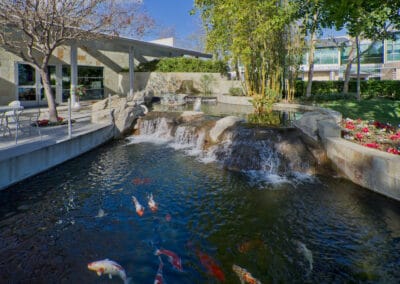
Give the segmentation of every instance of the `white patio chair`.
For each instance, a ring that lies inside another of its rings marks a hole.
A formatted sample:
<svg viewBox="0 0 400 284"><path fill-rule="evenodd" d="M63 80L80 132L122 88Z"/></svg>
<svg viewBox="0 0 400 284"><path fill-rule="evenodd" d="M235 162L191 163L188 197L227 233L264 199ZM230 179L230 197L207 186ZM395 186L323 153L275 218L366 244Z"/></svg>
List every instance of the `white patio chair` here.
<svg viewBox="0 0 400 284"><path fill-rule="evenodd" d="M20 110L13 110L5 112L5 115L8 122L9 118L11 120L15 122L16 122L16 117L21 114L22 111ZM16 109L21 108L21 105L20 101L16 100L9 103L8 106L16 108Z"/></svg>
<svg viewBox="0 0 400 284"><path fill-rule="evenodd" d="M37 111L21 111L18 116L18 129L20 130L21 134L27 134L31 135L32 134L32 130L36 130L41 139L41 131L38 122L40 115L40 108L38 108Z"/></svg>
<svg viewBox="0 0 400 284"><path fill-rule="evenodd" d="M9 127L8 126L8 120L5 112L1 113L0 114L0 130L2 133L3 137L6 136L7 131L9 133L7 134L11 136L11 131Z"/></svg>

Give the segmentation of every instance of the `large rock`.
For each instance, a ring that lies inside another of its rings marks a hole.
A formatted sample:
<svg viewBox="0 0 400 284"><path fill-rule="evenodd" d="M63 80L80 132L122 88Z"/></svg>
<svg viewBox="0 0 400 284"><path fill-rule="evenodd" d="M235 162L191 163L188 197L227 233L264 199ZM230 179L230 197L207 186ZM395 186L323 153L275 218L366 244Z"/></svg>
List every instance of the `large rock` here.
<svg viewBox="0 0 400 284"><path fill-rule="evenodd" d="M131 102L128 103L126 98L122 98L117 95L111 97L111 106L108 98L93 104L92 109L92 114L91 121L94 123L107 123L114 122L116 127L116 131L115 136L119 137L128 132L132 130L134 125L135 120L140 116L144 115L144 109L139 105L137 105Z"/></svg>
<svg viewBox="0 0 400 284"><path fill-rule="evenodd" d="M319 139L318 127L318 123L319 123L323 121L334 121L333 116L332 118L329 114L325 114L318 111L314 111L312 112L308 112L304 113L300 119L293 122L293 124L303 132L317 142Z"/></svg>
<svg viewBox="0 0 400 284"><path fill-rule="evenodd" d="M209 135L211 139L212 142L214 143L218 142L221 135L225 130L242 121L244 121L240 118L235 116L227 116L217 121L214 127L210 130Z"/></svg>
<svg viewBox="0 0 400 284"><path fill-rule="evenodd" d="M187 122L191 121L196 120L204 116L204 114L203 112L195 111L185 111L181 114L181 118L183 122Z"/></svg>

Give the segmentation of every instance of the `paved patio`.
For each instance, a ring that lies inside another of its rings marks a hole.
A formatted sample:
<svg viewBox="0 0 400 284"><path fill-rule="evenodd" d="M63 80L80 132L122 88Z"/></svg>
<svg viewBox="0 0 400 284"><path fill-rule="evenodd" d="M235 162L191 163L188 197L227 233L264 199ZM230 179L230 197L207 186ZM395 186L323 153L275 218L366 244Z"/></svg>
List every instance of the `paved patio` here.
<svg viewBox="0 0 400 284"><path fill-rule="evenodd" d="M11 126L11 135L7 134L4 136L0 133L0 160L9 155L11 150L15 155L22 146L28 151L42 147L51 143L56 143L63 140L68 139L68 124L63 125L48 127L40 127L40 136L37 127L32 127L27 132L25 128L24 132L19 131L17 142L15 136L16 128ZM92 131L105 126L100 124L94 124L90 122L91 118L91 107L92 101L82 102L80 111L72 111L72 118L75 122L72 125L72 137ZM61 105L57 107L59 117L68 118L68 109L66 105ZM40 119L47 119L48 115L47 107L42 107L40 110ZM23 111L29 113L37 112L39 108L29 108Z"/></svg>

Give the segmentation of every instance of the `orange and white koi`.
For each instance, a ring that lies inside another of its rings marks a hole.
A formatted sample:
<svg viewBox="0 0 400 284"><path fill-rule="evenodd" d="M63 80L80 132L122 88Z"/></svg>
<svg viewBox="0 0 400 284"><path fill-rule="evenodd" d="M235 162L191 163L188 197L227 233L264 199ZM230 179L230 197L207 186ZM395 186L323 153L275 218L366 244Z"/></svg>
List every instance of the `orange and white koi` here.
<svg viewBox="0 0 400 284"><path fill-rule="evenodd" d="M136 212L139 216L142 216L144 213L144 208L139 202L134 195L133 197L132 195L132 200L135 206Z"/></svg>
<svg viewBox="0 0 400 284"><path fill-rule="evenodd" d="M167 256L169 261L173 267L179 271L183 271L181 260L179 256L173 252L168 250L162 249L158 249L155 251L155 255L159 255L158 256L162 254Z"/></svg>
<svg viewBox="0 0 400 284"><path fill-rule="evenodd" d="M261 284L261 282L257 279L253 277L251 273L250 273L245 269L237 265L233 264L232 268L233 270L238 276L242 284L248 283L249 284Z"/></svg>
<svg viewBox="0 0 400 284"><path fill-rule="evenodd" d="M100 276L104 274L108 274L110 279L111 279L113 275L118 276L122 279L125 284L129 283L130 279L126 277L126 275L125 271L122 266L117 263L113 261L108 259L104 259L104 260L95 261L88 264L88 269L96 272L98 276Z"/></svg>
<svg viewBox="0 0 400 284"><path fill-rule="evenodd" d="M159 256L159 261L160 261L156 276L154 282L154 284L161 284L165 283L164 281L163 274L163 270L162 272L163 266L164 265L161 258Z"/></svg>
<svg viewBox="0 0 400 284"><path fill-rule="evenodd" d="M148 202L149 208L150 208L152 212L156 212L158 208L158 206L156 202L154 201L152 193L151 192L149 196L148 194L148 200L149 198Z"/></svg>

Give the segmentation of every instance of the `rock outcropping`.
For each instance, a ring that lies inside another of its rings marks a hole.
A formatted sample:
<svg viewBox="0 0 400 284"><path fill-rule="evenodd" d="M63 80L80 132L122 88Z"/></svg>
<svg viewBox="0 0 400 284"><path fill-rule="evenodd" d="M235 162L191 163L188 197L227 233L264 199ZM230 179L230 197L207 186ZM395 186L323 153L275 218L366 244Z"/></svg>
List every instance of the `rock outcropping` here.
<svg viewBox="0 0 400 284"><path fill-rule="evenodd" d="M144 115L144 108L134 102L128 102L126 98L115 95L108 99L108 98L93 104L92 109L92 114L91 121L94 123L114 123L116 127L115 128L115 137L117 138L121 137L125 134L131 132L134 126L134 123L137 118Z"/></svg>

